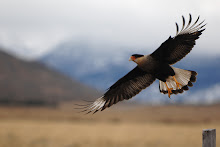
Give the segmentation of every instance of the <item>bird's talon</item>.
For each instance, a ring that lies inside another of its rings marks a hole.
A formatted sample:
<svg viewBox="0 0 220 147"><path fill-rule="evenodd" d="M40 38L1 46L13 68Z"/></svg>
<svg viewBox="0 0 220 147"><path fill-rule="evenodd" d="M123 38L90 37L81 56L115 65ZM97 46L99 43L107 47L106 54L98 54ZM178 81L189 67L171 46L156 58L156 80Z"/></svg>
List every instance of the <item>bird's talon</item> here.
<svg viewBox="0 0 220 147"><path fill-rule="evenodd" d="M173 78L176 83L176 87L177 89L181 89L180 86L181 85L182 86L176 79L174 75Z"/></svg>
<svg viewBox="0 0 220 147"><path fill-rule="evenodd" d="M166 82L165 82L168 92L168 96L170 99L170 96L172 93L173 88L169 88Z"/></svg>
<svg viewBox="0 0 220 147"><path fill-rule="evenodd" d="M178 89L180 89L180 85L182 85L178 82L176 82L177 88Z"/></svg>

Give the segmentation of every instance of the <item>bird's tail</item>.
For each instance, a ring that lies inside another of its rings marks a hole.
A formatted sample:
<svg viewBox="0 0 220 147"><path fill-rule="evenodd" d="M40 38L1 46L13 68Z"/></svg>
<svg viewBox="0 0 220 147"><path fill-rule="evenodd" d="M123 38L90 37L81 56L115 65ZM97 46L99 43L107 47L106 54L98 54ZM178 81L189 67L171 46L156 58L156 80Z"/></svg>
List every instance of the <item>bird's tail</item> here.
<svg viewBox="0 0 220 147"><path fill-rule="evenodd" d="M160 81L159 82L159 88L161 93L166 94L168 93L169 95L175 93L173 94L183 93L184 91L189 89L188 86L191 87L194 85L191 83L196 81L196 77L197 73L194 71L186 70L173 67L172 67L175 73L175 76L169 76L166 80L166 82Z"/></svg>

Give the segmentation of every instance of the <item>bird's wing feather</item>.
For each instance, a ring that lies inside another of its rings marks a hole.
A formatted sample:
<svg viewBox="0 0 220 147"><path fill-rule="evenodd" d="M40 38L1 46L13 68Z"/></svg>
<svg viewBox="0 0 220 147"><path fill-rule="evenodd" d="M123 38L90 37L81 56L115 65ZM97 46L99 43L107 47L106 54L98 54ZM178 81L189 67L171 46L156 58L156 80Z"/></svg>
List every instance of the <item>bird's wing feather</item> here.
<svg viewBox="0 0 220 147"><path fill-rule="evenodd" d="M123 77L110 87L104 95L93 102L89 105L85 105L84 109L83 111L88 113L93 112L95 113L96 112L100 110L102 111L103 110L111 106L116 103L125 99L127 100L131 98L150 85L155 81L155 77L153 75L146 72L142 70L137 66L135 68Z"/></svg>
<svg viewBox="0 0 220 147"><path fill-rule="evenodd" d="M192 18L190 14L190 16L189 21L187 26L185 28L185 19L182 15L183 23L183 25L181 30L179 33L179 28L177 22L176 24L177 32L175 37L173 38L169 37L164 43L162 43L160 47L151 54L153 57L161 61L166 62L169 64L173 64L180 60L184 57L191 51L195 44L195 39L196 41L205 29L201 29L207 24L203 25L203 23L204 21L198 24L197 23L199 19L199 16L193 25L191 25Z"/></svg>

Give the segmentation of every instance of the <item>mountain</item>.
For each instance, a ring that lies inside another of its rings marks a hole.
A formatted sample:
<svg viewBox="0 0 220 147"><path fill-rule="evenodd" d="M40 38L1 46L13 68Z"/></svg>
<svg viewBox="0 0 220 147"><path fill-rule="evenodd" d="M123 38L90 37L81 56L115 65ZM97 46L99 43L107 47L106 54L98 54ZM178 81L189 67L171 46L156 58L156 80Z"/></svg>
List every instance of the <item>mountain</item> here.
<svg viewBox="0 0 220 147"><path fill-rule="evenodd" d="M112 47L106 47L102 50L97 51L97 50L94 46L84 43L78 43L73 45L72 43L68 43L63 45L58 46L51 52L39 59L40 62L42 62L48 66L53 68L67 75L80 81L81 82L97 88L104 90L104 85L108 84L127 72L131 67L132 69L132 64L127 64L125 67L124 65L128 60L129 55L123 54L117 54L117 56L113 55L115 51L109 52L108 51ZM126 62L123 59L127 58ZM117 74L112 74L115 72ZM111 57L114 56L114 58ZM120 49L122 48L117 48Z"/></svg>
<svg viewBox="0 0 220 147"><path fill-rule="evenodd" d="M87 99L91 97L97 96L98 92L94 89L87 86L79 82L52 69L47 67L41 63L35 62L24 61L20 59L14 57L0 50L0 68L1 66L0 75L0 103L11 103L42 104L55 104L61 101L76 100L83 99Z"/></svg>
<svg viewBox="0 0 220 147"><path fill-rule="evenodd" d="M97 50L94 46L84 43L65 43L59 46L58 46L51 52L46 55L40 59L40 61L53 68L67 75L77 79L81 82L88 85L93 86L101 90L105 90L112 84L131 70L136 66L133 62L128 62L128 59L131 54L132 49L126 49L130 52L117 52L117 50L121 50L123 47L117 47L111 52L111 47L105 47L105 50ZM218 85L220 88L220 77L219 79L220 71L220 57L201 56L197 56L189 54L182 60L173 66L176 67L191 70L198 72L197 81L194 85L186 94L178 95L178 97L182 97L192 96L196 97L195 93L205 102L210 100L209 92L212 96L214 92L215 93L214 97L212 101L220 101L220 94L212 91L214 89L218 89ZM143 93L138 95L139 97L143 97L144 101L151 103L154 101L157 103L159 102L154 99L156 96L160 102L167 102L168 99L164 100L164 95L160 94L158 90L158 83L156 82ZM191 102L190 97L188 98L174 100L179 103L185 103L184 100ZM205 98L200 94L208 90L209 91ZM152 98L146 99L146 95ZM202 101L198 103L203 103Z"/></svg>

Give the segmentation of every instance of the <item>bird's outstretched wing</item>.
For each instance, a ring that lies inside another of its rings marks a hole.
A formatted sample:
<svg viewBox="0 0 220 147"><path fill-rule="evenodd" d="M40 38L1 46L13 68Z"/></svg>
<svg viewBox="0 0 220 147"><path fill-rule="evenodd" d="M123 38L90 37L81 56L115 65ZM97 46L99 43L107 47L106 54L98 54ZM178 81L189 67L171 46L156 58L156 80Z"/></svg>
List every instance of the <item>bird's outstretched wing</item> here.
<svg viewBox="0 0 220 147"><path fill-rule="evenodd" d="M126 75L120 79L108 89L106 93L95 101L90 104L84 105L83 111L81 112L88 112L86 113L94 112L94 113L100 110L102 111L103 110L111 106L116 103L125 99L127 100L131 98L150 85L155 81L155 77L153 75L146 72L142 70L137 66L135 68ZM79 106L83 106L83 105L79 105Z"/></svg>
<svg viewBox="0 0 220 147"><path fill-rule="evenodd" d="M165 62L169 64L173 64L180 60L184 57L191 51L195 44L195 39L196 41L205 29L201 29L207 24L203 24L204 21L198 24L199 18L199 16L197 19L194 24L191 25L192 19L191 14L189 14L189 21L186 27L185 24L185 19L182 15L183 22L183 26L179 33L179 28L177 22L176 25L176 31L177 29L176 36L173 38L169 37L164 43L162 43L160 47L151 54L153 57L161 61Z"/></svg>

